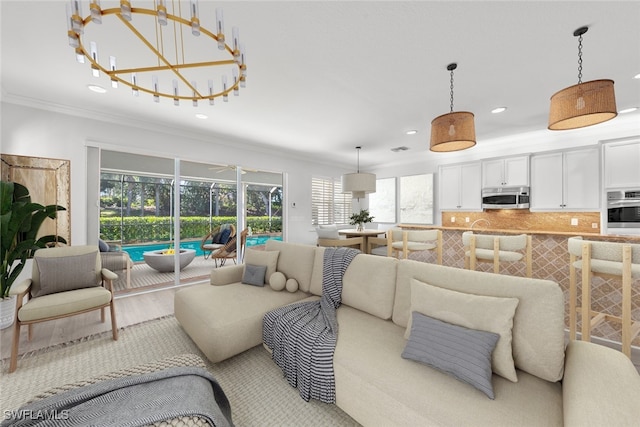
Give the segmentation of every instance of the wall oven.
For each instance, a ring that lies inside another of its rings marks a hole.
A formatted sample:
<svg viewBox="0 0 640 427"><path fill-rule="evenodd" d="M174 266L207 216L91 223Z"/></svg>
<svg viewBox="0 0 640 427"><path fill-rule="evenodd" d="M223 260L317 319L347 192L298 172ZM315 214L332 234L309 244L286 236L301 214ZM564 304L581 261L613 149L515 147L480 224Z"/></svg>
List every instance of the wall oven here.
<svg viewBox="0 0 640 427"><path fill-rule="evenodd" d="M607 226L610 231L619 234L640 234L640 188L636 189L612 191L607 192Z"/></svg>
<svg viewBox="0 0 640 427"><path fill-rule="evenodd" d="M494 188L482 188L482 209L525 209L529 208L529 187L498 187Z"/></svg>

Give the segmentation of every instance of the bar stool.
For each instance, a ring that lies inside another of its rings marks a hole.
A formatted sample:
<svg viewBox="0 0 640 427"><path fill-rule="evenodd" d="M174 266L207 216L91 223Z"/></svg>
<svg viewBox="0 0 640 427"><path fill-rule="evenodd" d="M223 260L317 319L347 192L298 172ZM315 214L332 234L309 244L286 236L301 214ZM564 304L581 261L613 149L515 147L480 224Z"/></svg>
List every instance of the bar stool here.
<svg viewBox="0 0 640 427"><path fill-rule="evenodd" d="M631 315L631 302L632 280L640 277L640 245L623 243L592 241L583 240L582 237L573 237L568 239L568 248L570 255L570 339L576 340L577 318L577 291L576 268L582 269L582 304L581 308L582 330L582 341L590 341L592 329L605 320L622 322L622 352L629 357L631 353L631 342L640 332L640 322L633 322ZM607 279L620 279L622 283L622 316L620 317L591 310L591 276L595 276Z"/></svg>
<svg viewBox="0 0 640 427"><path fill-rule="evenodd" d="M442 230L407 230L402 232L402 241L396 241L388 242L387 248L398 253L401 251L404 259L407 259L411 252L428 251L435 251L438 265L442 265L442 249L443 245Z"/></svg>
<svg viewBox="0 0 640 427"><path fill-rule="evenodd" d="M532 240L531 236L525 234L512 236L483 234L477 235L470 231L462 233L462 237L465 253L465 268L475 271L477 262L492 262L494 267L493 272L499 274L499 266L501 262L515 262L524 260L526 267L526 276L532 278Z"/></svg>

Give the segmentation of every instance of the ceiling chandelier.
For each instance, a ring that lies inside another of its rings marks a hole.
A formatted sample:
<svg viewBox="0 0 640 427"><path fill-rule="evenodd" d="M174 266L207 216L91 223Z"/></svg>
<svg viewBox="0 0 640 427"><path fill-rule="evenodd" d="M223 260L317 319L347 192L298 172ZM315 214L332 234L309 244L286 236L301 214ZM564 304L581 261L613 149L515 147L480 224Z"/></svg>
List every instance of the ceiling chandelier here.
<svg viewBox="0 0 640 427"><path fill-rule="evenodd" d="M431 125L431 131L430 150L436 152L446 152L463 150L472 147L476 144L474 118L474 114L470 112L453 112L453 103L454 99L453 94L453 72L457 67L457 63L452 63L447 66L447 70L450 71L450 113L439 116L432 120Z"/></svg>
<svg viewBox="0 0 640 427"><path fill-rule="evenodd" d="M229 94L239 95L239 88L245 87L247 71L244 45L239 42L239 29L233 26L230 44L226 43L222 8L215 9L215 30L211 31L200 25L198 0L183 1L179 0L154 0L154 9L134 7L129 0L119 0L119 7L101 8L100 0L91 0L89 6L90 13L83 18L81 0L71 0L67 7L68 42L75 50L77 62L84 63L87 59L96 78L102 73L109 76L113 89L122 84L130 87L134 96L139 96L140 91L151 94L155 102L159 102L160 97L173 99L174 105L179 105L180 100L190 100L193 106L197 106L199 101L206 101L213 106L215 98L221 97L227 103ZM108 54L98 54L98 43L100 39L100 51ZM137 46L145 47L143 54Z"/></svg>
<svg viewBox="0 0 640 427"><path fill-rule="evenodd" d="M589 27L581 27L574 31L573 35L578 37L578 84L566 88L554 94L551 99L548 130L566 130L580 128L589 126L610 120L617 116L614 87L614 81L605 79L582 83L582 37L587 31Z"/></svg>
<svg viewBox="0 0 640 427"><path fill-rule="evenodd" d="M344 193L352 192L352 198L358 199L364 198L366 194L376 192L376 175L369 173L361 173L359 167L359 152L362 147L357 146L357 169L357 173L350 173L342 175L341 179L342 191Z"/></svg>

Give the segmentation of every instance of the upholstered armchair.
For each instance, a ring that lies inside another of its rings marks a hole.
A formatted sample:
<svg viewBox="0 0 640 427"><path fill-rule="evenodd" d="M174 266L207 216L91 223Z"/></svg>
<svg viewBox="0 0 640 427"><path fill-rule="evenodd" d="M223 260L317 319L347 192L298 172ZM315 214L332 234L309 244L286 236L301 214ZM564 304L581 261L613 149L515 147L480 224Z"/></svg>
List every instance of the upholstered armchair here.
<svg viewBox="0 0 640 427"><path fill-rule="evenodd" d="M118 333L113 296L112 281L118 279L116 274L102 267L101 260L97 246L66 246L38 250L34 255L31 278L13 286L9 294L16 295L16 317L14 323L11 357L9 372L16 371L21 326L28 325L28 340L32 338L33 324L62 318L101 309L101 322L105 321L105 308L110 307L112 334L114 340L118 340ZM27 294L29 298L25 301Z"/></svg>

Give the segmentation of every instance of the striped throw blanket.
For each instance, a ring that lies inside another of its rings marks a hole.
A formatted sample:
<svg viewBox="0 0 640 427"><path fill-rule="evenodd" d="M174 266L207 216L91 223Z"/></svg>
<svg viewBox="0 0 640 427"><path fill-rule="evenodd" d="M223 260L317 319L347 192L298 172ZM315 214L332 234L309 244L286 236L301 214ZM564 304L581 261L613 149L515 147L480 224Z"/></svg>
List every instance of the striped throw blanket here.
<svg viewBox="0 0 640 427"><path fill-rule="evenodd" d="M284 376L292 387L298 388L300 396L307 402L312 398L327 403L335 403L335 381L333 367L333 359L337 338L338 328L336 310L341 303L342 279L345 271L353 259L361 251L349 248L327 248L324 253L323 268L323 294L321 299L317 301L295 303L266 313L263 322L263 343L272 350L272 359L283 371Z"/></svg>

